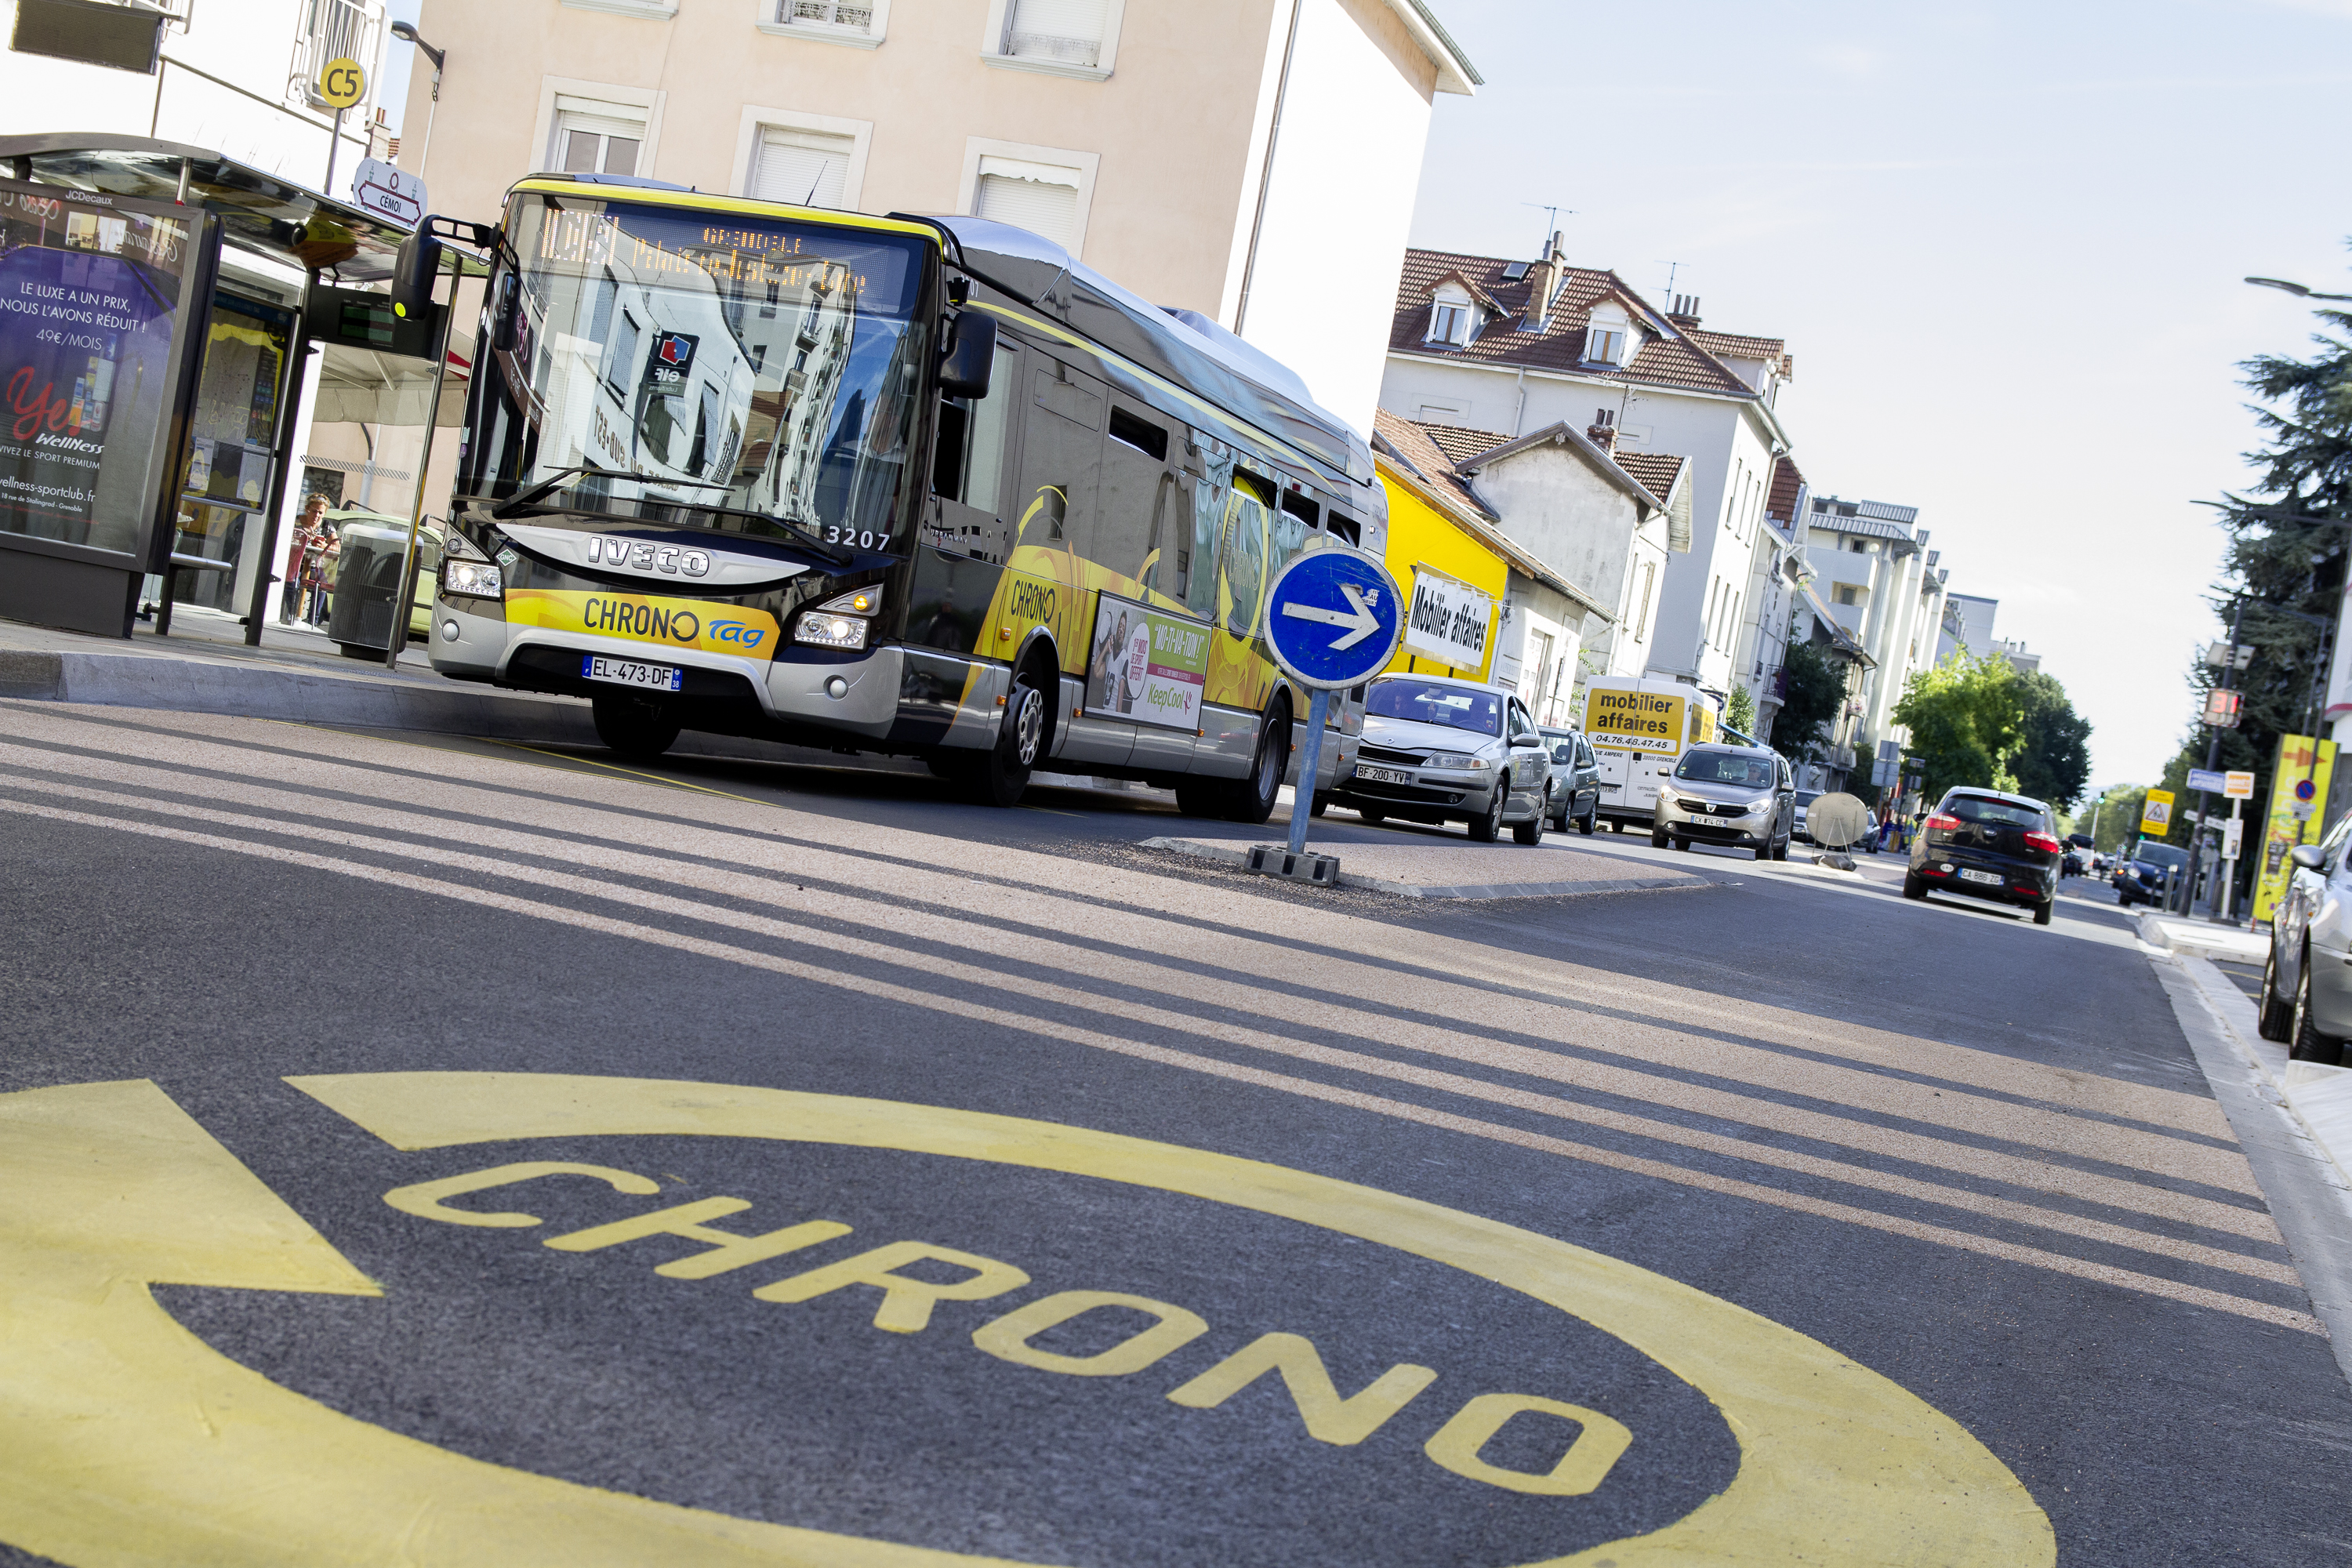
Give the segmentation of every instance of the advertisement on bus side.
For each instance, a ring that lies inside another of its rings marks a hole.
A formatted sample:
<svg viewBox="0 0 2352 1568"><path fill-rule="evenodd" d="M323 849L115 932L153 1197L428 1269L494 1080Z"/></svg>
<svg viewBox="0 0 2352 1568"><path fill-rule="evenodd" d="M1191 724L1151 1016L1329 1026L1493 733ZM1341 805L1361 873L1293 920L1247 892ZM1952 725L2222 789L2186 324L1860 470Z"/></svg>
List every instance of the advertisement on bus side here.
<svg viewBox="0 0 2352 1568"><path fill-rule="evenodd" d="M1206 680L1209 627L1157 611L1134 601L1100 593L1088 666L1087 709L1091 714L1183 730L1196 729Z"/></svg>

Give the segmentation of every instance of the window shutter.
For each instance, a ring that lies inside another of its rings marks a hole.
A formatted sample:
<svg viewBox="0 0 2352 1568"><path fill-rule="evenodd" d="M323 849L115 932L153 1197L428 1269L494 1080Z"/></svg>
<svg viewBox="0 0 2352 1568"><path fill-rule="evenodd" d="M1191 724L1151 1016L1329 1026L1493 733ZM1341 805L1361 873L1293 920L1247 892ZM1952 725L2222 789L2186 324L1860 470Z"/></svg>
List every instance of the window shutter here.
<svg viewBox="0 0 2352 1568"><path fill-rule="evenodd" d="M750 191L755 198L793 205L841 208L846 171L855 142L851 137L776 128L764 128Z"/></svg>
<svg viewBox="0 0 2352 1568"><path fill-rule="evenodd" d="M1079 172L1074 169L1018 160L983 156L975 198L976 216L1025 228L1068 248L1075 247Z"/></svg>
<svg viewBox="0 0 2352 1568"><path fill-rule="evenodd" d="M556 118L549 166L556 169L634 174L637 153L646 134L646 118L626 106L559 94L555 101ZM590 163L570 157L574 136L595 139Z"/></svg>
<svg viewBox="0 0 2352 1568"><path fill-rule="evenodd" d="M1003 52L1013 56L1038 58L1090 68L1098 66L1106 18L1106 0L1012 0Z"/></svg>

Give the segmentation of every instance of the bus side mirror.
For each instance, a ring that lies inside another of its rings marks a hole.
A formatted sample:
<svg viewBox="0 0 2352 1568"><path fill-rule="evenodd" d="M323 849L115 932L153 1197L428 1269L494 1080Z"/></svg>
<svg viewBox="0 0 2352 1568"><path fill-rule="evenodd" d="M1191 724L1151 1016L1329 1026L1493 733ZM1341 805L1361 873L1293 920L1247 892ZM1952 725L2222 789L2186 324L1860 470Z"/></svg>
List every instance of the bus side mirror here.
<svg viewBox="0 0 2352 1568"><path fill-rule="evenodd" d="M940 370L940 389L944 395L972 399L984 398L989 393L993 365L997 324L993 317L981 311L968 309L959 312L950 329Z"/></svg>
<svg viewBox="0 0 2352 1568"><path fill-rule="evenodd" d="M2315 845L2297 845L2289 850L2289 858L2294 866L2304 869L2319 870L2325 863L2325 857L2319 847Z"/></svg>
<svg viewBox="0 0 2352 1568"><path fill-rule="evenodd" d="M444 247L440 240L429 234L423 224L401 244L396 253L391 284L391 300L396 315L404 320L419 321L430 314L436 280L440 271Z"/></svg>

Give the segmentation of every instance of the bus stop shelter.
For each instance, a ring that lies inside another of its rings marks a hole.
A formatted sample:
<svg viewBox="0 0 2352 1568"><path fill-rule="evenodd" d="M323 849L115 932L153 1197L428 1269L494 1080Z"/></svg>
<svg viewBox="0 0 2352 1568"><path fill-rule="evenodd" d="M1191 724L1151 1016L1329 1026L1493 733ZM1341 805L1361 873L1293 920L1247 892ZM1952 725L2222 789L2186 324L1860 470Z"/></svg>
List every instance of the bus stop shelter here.
<svg viewBox="0 0 2352 1568"><path fill-rule="evenodd" d="M92 132L0 137L0 617L127 638L144 600L160 603L163 630L176 602L241 618L249 644L284 606L271 590L289 491L323 490L331 506L408 517L423 490L434 429L457 422L444 368L446 307L424 320L396 320L386 294L405 228L204 148Z"/></svg>

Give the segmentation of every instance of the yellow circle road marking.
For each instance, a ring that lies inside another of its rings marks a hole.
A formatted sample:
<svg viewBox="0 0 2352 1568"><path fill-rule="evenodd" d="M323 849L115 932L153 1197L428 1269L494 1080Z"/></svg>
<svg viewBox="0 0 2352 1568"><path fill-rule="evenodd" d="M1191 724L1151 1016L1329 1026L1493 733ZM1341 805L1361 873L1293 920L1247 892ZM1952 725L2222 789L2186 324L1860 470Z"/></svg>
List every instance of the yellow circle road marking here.
<svg viewBox="0 0 2352 1568"><path fill-rule="evenodd" d="M317 1564L397 1559L412 1564L823 1563L859 1568L968 1568L992 1560L730 1518L561 1481L456 1455L342 1415L230 1362L179 1326L147 1294L150 1281L373 1295L378 1289L151 1083L131 1081L0 1095L0 1338L8 1393L0 1408L0 1540L71 1564ZM1079 1128L935 1107L725 1085L530 1074L396 1073L299 1078L288 1081L399 1149L583 1136L724 1136L913 1152L1098 1177L1276 1215L1443 1263L1558 1307L1657 1362L1712 1399L1740 1446L1740 1468L1726 1490L1663 1530L1559 1558L1545 1568L1636 1568L1720 1562L2041 1568L2056 1561L2050 1524L2021 1483L1960 1426L1895 1384L1769 1320L1622 1261L1469 1214L1285 1167Z"/></svg>

